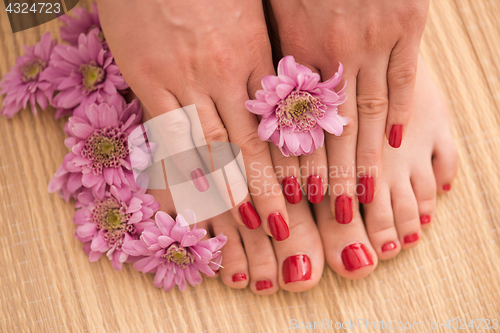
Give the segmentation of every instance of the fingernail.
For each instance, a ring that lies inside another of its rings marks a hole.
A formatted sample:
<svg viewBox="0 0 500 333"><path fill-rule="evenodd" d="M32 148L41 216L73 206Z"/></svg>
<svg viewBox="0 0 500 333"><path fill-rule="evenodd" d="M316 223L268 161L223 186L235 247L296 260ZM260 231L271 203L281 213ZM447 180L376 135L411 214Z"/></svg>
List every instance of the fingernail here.
<svg viewBox="0 0 500 333"><path fill-rule="evenodd" d="M373 265L373 262L370 255L368 251L364 245L360 243L354 243L344 248L341 255L344 266L347 271L353 271L361 268L366 266Z"/></svg>
<svg viewBox="0 0 500 333"><path fill-rule="evenodd" d="M250 202L244 202L244 203L240 205L238 209L243 222L247 228L251 229L255 229L259 227L261 225L261 221L259 216L254 208Z"/></svg>
<svg viewBox="0 0 500 333"><path fill-rule="evenodd" d="M412 243L418 240L419 238L419 237L418 233L413 233L415 234L408 235L404 237L404 242L405 244Z"/></svg>
<svg viewBox="0 0 500 333"><path fill-rule="evenodd" d="M451 184L446 184L444 185L443 186L443 190L446 191L450 191L451 189Z"/></svg>
<svg viewBox="0 0 500 333"><path fill-rule="evenodd" d="M427 224L431 222L431 216L429 215L422 215L421 217L420 215L420 220L421 224Z"/></svg>
<svg viewBox="0 0 500 333"><path fill-rule="evenodd" d="M271 281L269 280L261 280L256 282L256 290L261 291L259 290L269 289L273 286Z"/></svg>
<svg viewBox="0 0 500 333"><path fill-rule="evenodd" d="M316 204L317 203L321 202L323 198L323 182L321 178L317 175L311 175L308 177L307 192L308 200L312 203Z"/></svg>
<svg viewBox="0 0 500 333"><path fill-rule="evenodd" d="M203 192L209 189L209 185L208 181L204 173L199 167L191 172L191 177L195 186L199 192Z"/></svg>
<svg viewBox="0 0 500 333"><path fill-rule="evenodd" d="M283 263L283 277L285 284L301 281L305 281L310 280L311 276L311 265L309 257L306 255L295 255L287 258Z"/></svg>
<svg viewBox="0 0 500 333"><path fill-rule="evenodd" d="M300 186L297 180L294 176L288 176L283 179L282 183L284 195L287 201L291 204L296 204L300 202L302 198L302 194Z"/></svg>
<svg viewBox="0 0 500 333"><path fill-rule="evenodd" d="M235 282L239 282L247 279L246 274L242 273L237 273L232 276L232 281Z"/></svg>
<svg viewBox="0 0 500 333"><path fill-rule="evenodd" d="M402 138L403 126L400 124L394 124L391 129L389 137L389 144L394 148L398 148L401 146Z"/></svg>
<svg viewBox="0 0 500 333"><path fill-rule="evenodd" d="M397 248L397 245L393 242L388 242L384 244L381 249L383 253L384 252L389 251Z"/></svg>
<svg viewBox="0 0 500 333"><path fill-rule="evenodd" d="M274 212L269 215L268 220L269 225L271 233L275 240L280 241L287 239L289 236L289 229L287 224L279 212Z"/></svg>
<svg viewBox="0 0 500 333"><path fill-rule="evenodd" d="M365 175L359 178L359 182L357 188L358 199L360 203L364 204L368 204L372 202L374 195L374 181L372 177L368 175Z"/></svg>
<svg viewBox="0 0 500 333"><path fill-rule="evenodd" d="M352 201L350 197L346 195L341 195L337 197L335 205L335 217L338 223L343 224L347 224L351 222L353 217L352 205Z"/></svg>
<svg viewBox="0 0 500 333"><path fill-rule="evenodd" d="M215 272L213 273L217 274L219 271L219 269L213 271Z"/></svg>

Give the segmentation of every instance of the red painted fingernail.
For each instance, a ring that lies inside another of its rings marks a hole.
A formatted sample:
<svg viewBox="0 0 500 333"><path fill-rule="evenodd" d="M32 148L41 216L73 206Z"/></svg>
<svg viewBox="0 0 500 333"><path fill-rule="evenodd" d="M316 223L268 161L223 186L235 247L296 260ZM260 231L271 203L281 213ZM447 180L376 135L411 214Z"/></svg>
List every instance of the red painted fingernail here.
<svg viewBox="0 0 500 333"><path fill-rule="evenodd" d="M289 229L287 224L279 212L274 212L276 213L271 213L268 218L268 221L271 233L275 240L280 241L287 239L289 236Z"/></svg>
<svg viewBox="0 0 500 333"><path fill-rule="evenodd" d="M196 188L201 192L208 190L209 186L208 180L205 176L204 172L200 168L196 168L198 169L193 170L190 175Z"/></svg>
<svg viewBox="0 0 500 333"><path fill-rule="evenodd" d="M353 271L361 268L366 266L373 265L373 262L371 258L370 254L364 245L360 243L351 244L344 248L341 255L344 266L347 271Z"/></svg>
<svg viewBox="0 0 500 333"><path fill-rule="evenodd" d="M247 228L251 229L255 229L259 227L261 225L261 221L259 216L254 208L250 202L246 202L242 204L241 204L238 209L243 222Z"/></svg>
<svg viewBox="0 0 500 333"><path fill-rule="evenodd" d="M446 184L444 185L443 186L443 190L446 191L450 191L451 189L451 184Z"/></svg>
<svg viewBox="0 0 500 333"><path fill-rule="evenodd" d="M247 279L246 274L242 273L237 273L232 276L232 281L235 282L239 282Z"/></svg>
<svg viewBox="0 0 500 333"><path fill-rule="evenodd" d="M421 224L427 224L431 222L431 216L429 215L422 215L421 217L420 215L420 220Z"/></svg>
<svg viewBox="0 0 500 333"><path fill-rule="evenodd" d="M213 271L215 272L213 273L217 274L219 271L219 269Z"/></svg>
<svg viewBox="0 0 500 333"><path fill-rule="evenodd" d="M388 242L384 244L381 248L382 252L384 252L392 250L397 248L397 245L393 242Z"/></svg>
<svg viewBox="0 0 500 333"><path fill-rule="evenodd" d="M288 176L283 179L282 183L284 195L287 201L291 204L296 204L300 202L302 198L302 194L300 186L297 180L294 176Z"/></svg>
<svg viewBox="0 0 500 333"><path fill-rule="evenodd" d="M357 193L359 202L363 204L368 204L372 202L374 195L374 182L373 177L372 177L368 175L365 175L361 177L360 176L357 188Z"/></svg>
<svg viewBox="0 0 500 333"><path fill-rule="evenodd" d="M351 198L349 196L345 195L341 195L337 197L335 205L335 217L337 222L341 224L347 224L351 222L353 217L352 202Z"/></svg>
<svg viewBox="0 0 500 333"><path fill-rule="evenodd" d="M287 258L283 263L283 277L285 284L301 281L305 281L310 280L311 276L311 263L309 257L306 255L295 255Z"/></svg>
<svg viewBox="0 0 500 333"><path fill-rule="evenodd" d="M271 281L269 280L261 280L256 282L256 290L261 291L259 290L269 289L273 286Z"/></svg>
<svg viewBox="0 0 500 333"><path fill-rule="evenodd" d="M394 148L399 148L401 145L402 140L403 126L400 124L394 124L391 129L389 137L389 144Z"/></svg>
<svg viewBox="0 0 500 333"><path fill-rule="evenodd" d="M323 197L323 182L321 178L317 175L311 175L308 177L307 192L308 200L312 203L318 203L322 201Z"/></svg>
<svg viewBox="0 0 500 333"><path fill-rule="evenodd" d="M404 237L404 242L405 244L412 243L418 240L419 238L419 237L418 233L413 233L415 234L408 235Z"/></svg>

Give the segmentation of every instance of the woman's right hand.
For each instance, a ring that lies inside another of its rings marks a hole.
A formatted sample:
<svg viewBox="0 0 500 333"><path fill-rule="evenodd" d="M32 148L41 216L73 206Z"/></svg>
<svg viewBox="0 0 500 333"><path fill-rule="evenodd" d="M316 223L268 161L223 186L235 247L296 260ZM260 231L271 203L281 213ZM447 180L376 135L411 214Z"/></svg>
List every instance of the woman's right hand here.
<svg viewBox="0 0 500 333"><path fill-rule="evenodd" d="M231 210L235 220L251 228L259 227L261 219L267 233L280 240L288 237L288 217L280 187L272 168L272 163L268 143L258 138L258 118L246 110L245 103L259 89L262 77L274 74L269 40L261 0L237 1L226 0L198 1L191 0L179 1L165 0L145 3L136 1L125 4L119 0L98 0L98 6L102 27L106 40L125 79L153 118L167 112L192 104L196 106L206 142L232 142L240 147L243 155L250 195ZM184 149L191 136L182 117L163 130L173 141L168 145L178 145ZM199 158L186 160L186 169L193 178Z"/></svg>

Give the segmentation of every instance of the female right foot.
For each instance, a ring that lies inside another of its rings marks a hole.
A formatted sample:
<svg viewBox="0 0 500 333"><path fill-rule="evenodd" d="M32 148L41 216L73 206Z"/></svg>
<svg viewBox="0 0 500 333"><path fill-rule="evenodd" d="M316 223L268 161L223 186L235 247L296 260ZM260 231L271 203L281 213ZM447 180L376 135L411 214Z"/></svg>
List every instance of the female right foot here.
<svg viewBox="0 0 500 333"><path fill-rule="evenodd" d="M347 224L339 224L331 212L328 197L319 204L314 205L316 219L323 242L326 259L331 268L343 277L354 279L365 277L375 269L378 259L384 260L394 257L403 249L413 248L422 236L422 229L429 227L434 218L435 210L436 194L442 194L449 191L457 170L458 155L451 132L448 110L423 61L420 58L414 96L414 109L411 121L401 147L394 150L386 141L384 149L384 157L380 188L372 203L363 205L364 224L356 203L353 221Z"/></svg>

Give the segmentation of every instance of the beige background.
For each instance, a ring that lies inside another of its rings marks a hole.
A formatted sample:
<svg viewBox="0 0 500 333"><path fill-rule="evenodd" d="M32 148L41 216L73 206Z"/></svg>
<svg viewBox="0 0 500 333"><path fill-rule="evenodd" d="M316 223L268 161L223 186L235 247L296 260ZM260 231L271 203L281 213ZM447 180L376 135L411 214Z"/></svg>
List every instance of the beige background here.
<svg viewBox="0 0 500 333"><path fill-rule="evenodd" d="M297 294L282 291L271 297L258 297L249 290L230 290L218 280L207 280L196 288L189 287L183 294L177 290L166 292L153 287L152 276L134 272L129 265L121 272L115 272L106 260L91 264L73 235L72 205L47 192L47 184L67 151L64 145L63 120L53 121L54 110L42 112L37 118L26 110L11 120L0 118L0 332L86 331L91 332L164 332L176 329L182 332L286 332L291 318L301 321L319 321L324 318L340 321L361 318L373 321L412 322L433 320L495 318L500 320L500 248L500 181L500 0L433 0L421 51L447 99L453 117L453 130L460 154L460 169L451 194L439 198L436 219L432 228L427 230L419 246L379 265L373 274L361 281L347 281L326 268L320 283L308 292ZM5 12L0 4L0 76L8 70L22 51L21 44L34 44L45 31L57 31L58 21L12 35ZM452 331L441 326L438 331ZM468 329L460 331L486 331Z"/></svg>

